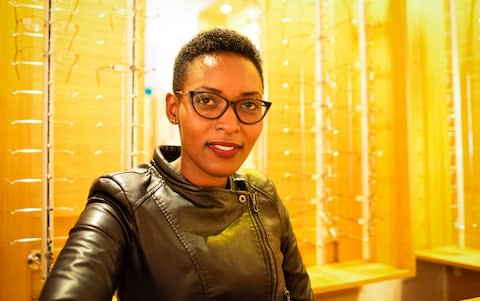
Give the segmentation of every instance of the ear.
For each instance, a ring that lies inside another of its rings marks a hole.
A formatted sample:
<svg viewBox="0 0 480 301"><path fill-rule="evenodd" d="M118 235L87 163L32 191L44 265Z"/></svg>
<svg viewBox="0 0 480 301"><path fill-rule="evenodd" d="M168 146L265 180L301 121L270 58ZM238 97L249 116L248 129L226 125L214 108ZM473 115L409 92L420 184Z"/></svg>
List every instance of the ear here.
<svg viewBox="0 0 480 301"><path fill-rule="evenodd" d="M166 104L165 108L166 110L166 115L172 124L177 124L178 122L178 100L175 94L168 92L165 98Z"/></svg>

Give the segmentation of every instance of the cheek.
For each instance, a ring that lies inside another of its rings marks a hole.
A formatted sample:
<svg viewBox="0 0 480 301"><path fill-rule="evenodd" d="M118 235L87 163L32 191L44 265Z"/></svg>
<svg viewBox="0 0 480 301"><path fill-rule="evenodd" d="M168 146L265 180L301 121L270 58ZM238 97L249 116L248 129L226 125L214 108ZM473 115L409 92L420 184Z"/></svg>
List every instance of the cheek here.
<svg viewBox="0 0 480 301"><path fill-rule="evenodd" d="M251 127L253 128L247 128L244 130L245 136L248 140L248 142L252 147L253 145L260 136L263 126L263 124L258 124L260 125L255 125Z"/></svg>
<svg viewBox="0 0 480 301"><path fill-rule="evenodd" d="M194 112L187 109L182 109L180 113L180 119L179 126L180 134L186 139L189 144L195 144L196 141L201 141L201 137L204 137L206 133L210 131L212 124L209 120L204 119Z"/></svg>
<svg viewBox="0 0 480 301"><path fill-rule="evenodd" d="M186 130L191 127L194 129L196 128L191 125L192 124L196 124L198 123L197 119L197 115L190 106L182 103L179 107L178 112L180 124L180 127L185 128L185 131Z"/></svg>
<svg viewBox="0 0 480 301"><path fill-rule="evenodd" d="M201 128L196 121L194 121L192 117L184 115L180 123L180 130L185 137L190 141L194 141L199 139L192 139L192 137L198 137L198 133L201 132Z"/></svg>

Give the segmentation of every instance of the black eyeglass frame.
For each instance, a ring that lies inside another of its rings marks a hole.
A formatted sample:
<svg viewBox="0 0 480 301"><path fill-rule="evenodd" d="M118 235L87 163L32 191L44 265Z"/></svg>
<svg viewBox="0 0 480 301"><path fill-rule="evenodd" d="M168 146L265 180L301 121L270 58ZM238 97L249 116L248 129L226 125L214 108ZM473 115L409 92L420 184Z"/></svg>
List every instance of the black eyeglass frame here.
<svg viewBox="0 0 480 301"><path fill-rule="evenodd" d="M255 124L263 120L270 108L272 104L271 102L259 99L252 98L250 99L243 99L235 101L230 100L219 94L214 92L208 91L195 91L197 90L183 91L178 90L173 93L184 96L188 96L191 104L195 112L200 116L204 118L212 120L219 119L228 109L231 106L237 118L240 122L244 124L251 125ZM215 117L208 117L203 115L198 112L193 102L194 96L200 93L207 93L215 95L226 101L227 105L223 111L219 115ZM265 110L259 120L252 122L246 122L241 119L237 111L237 104L245 100L260 101L265 108Z"/></svg>

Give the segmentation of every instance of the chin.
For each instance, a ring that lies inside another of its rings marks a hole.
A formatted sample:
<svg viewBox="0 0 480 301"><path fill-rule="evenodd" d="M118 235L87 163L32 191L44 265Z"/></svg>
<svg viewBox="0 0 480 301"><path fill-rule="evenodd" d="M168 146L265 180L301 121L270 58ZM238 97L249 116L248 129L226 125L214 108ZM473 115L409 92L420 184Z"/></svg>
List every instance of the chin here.
<svg viewBox="0 0 480 301"><path fill-rule="evenodd" d="M217 177L228 177L232 175L236 172L238 171L239 167L237 168L225 168L225 166L220 166L220 168L212 170L210 174L211 174Z"/></svg>

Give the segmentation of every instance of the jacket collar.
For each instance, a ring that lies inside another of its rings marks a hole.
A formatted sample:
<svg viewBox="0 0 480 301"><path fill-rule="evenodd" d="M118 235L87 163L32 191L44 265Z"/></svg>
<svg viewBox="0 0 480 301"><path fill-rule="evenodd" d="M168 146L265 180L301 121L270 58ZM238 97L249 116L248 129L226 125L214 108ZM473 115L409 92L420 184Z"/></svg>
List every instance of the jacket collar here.
<svg viewBox="0 0 480 301"><path fill-rule="evenodd" d="M229 180L230 186L228 189L224 188L216 188L212 187L204 188L195 186L174 170L170 163L179 158L181 153L181 147L172 145L161 145L156 148L153 155L153 161L155 166L165 180L165 182L175 190L179 189L194 192L206 191L210 192L215 190L220 191L245 191L247 187L244 182L245 180L241 175L237 174L230 176Z"/></svg>

